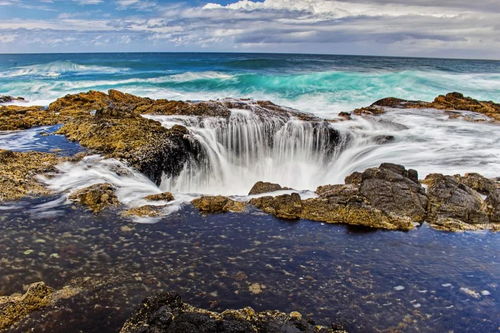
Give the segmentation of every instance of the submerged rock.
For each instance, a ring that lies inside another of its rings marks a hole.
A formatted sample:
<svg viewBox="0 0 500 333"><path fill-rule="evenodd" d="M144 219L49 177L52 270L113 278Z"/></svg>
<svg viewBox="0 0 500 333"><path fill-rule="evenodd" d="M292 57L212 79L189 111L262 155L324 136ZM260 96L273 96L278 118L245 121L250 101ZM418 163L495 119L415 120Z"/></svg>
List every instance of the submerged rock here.
<svg viewBox="0 0 500 333"><path fill-rule="evenodd" d="M260 182L255 183L251 189L248 194L251 195L261 194L264 193L273 192L281 190L288 190L291 188L283 187L280 185L275 183L259 181Z"/></svg>
<svg viewBox="0 0 500 333"><path fill-rule="evenodd" d="M249 307L237 310L227 310L220 313L197 308L183 302L178 295L171 293L162 293L145 299L139 308L125 323L121 329L120 333L175 332L223 333L262 332L280 332L284 333L293 332L316 332L320 333L335 332L339 333L344 331L316 325L311 321L304 319L297 311L290 314L277 311L269 311L257 312Z"/></svg>
<svg viewBox="0 0 500 333"><path fill-rule="evenodd" d="M145 197L144 198L144 199L152 201L172 201L175 199L172 193L170 192L164 192L162 193L149 195Z"/></svg>
<svg viewBox="0 0 500 333"><path fill-rule="evenodd" d="M79 292L78 288L65 287L60 290L55 290L46 285L44 282L37 282L28 286L27 290L23 295L19 294L15 294L11 296L0 296L0 331L11 328L27 316L34 312L55 304L57 301L71 297Z"/></svg>
<svg viewBox="0 0 500 333"><path fill-rule="evenodd" d="M227 197L223 196L203 196L199 198L192 201L193 206L203 213L215 213L238 212L243 212L246 207L246 203L233 200Z"/></svg>
<svg viewBox="0 0 500 333"><path fill-rule="evenodd" d="M104 209L112 206L116 206L120 203L115 193L115 188L111 184L105 183L100 184L95 184L76 191L70 194L69 199L73 201L81 204L88 207L93 213L98 213Z"/></svg>
<svg viewBox="0 0 500 333"><path fill-rule="evenodd" d="M123 212L122 213L123 216L128 217L158 217L162 215L163 215L163 210L166 206L145 205L143 206L137 207L129 209Z"/></svg>
<svg viewBox="0 0 500 333"><path fill-rule="evenodd" d="M65 160L65 159L54 154L37 152L15 152L0 149L0 201L16 200L28 196L33 196L46 195L52 193L36 178L39 175L57 171L53 168L57 164Z"/></svg>

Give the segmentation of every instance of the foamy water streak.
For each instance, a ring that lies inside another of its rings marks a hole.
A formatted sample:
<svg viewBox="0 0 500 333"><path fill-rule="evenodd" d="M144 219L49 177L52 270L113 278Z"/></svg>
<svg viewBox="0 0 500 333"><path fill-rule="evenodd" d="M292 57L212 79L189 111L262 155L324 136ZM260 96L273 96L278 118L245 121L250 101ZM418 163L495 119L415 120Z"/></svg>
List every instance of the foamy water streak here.
<svg viewBox="0 0 500 333"><path fill-rule="evenodd" d="M246 194L256 181L274 181L298 189L311 189L320 184L326 177L328 164L340 155L346 143L348 136L344 134L333 138L334 132L328 122L309 122L296 119L285 119L273 116L261 117L247 110L234 109L229 119L168 116L147 116L159 121L168 128L176 124L187 126L196 139L201 143L206 157L199 163L187 163L178 177L164 177L161 185L161 189L177 192L187 192L217 194Z"/></svg>
<svg viewBox="0 0 500 333"><path fill-rule="evenodd" d="M433 172L448 174L478 172L488 177L500 176L500 133L498 125L450 118L440 110L391 110L384 115L373 119L359 117L351 121L321 125L335 127L340 133L340 141L337 145L329 139L325 130L315 130L311 123L298 120L285 121L278 118L262 119L247 111L234 110L229 120L215 118L201 119L195 117L149 116L168 127L178 124L187 126L205 149L207 157L201 164L188 163L178 177L165 177L161 185L161 189L170 191L221 194L246 194L256 181L269 181L293 188L313 190L319 185L341 183L348 174L387 162L398 163L417 170L422 178Z"/></svg>

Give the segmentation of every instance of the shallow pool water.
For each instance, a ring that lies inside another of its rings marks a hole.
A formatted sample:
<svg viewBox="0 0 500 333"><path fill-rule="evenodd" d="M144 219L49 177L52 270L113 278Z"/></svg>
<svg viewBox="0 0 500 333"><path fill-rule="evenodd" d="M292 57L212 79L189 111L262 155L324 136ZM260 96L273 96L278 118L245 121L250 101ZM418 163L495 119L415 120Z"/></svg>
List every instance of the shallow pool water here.
<svg viewBox="0 0 500 333"><path fill-rule="evenodd" d="M499 259L500 235L488 232L462 233L449 233L437 231L424 226L410 232L378 231L306 221L288 222L251 210L247 213L203 216L188 206L154 224L136 224L122 218L112 210L96 216L73 206L59 206L58 214L39 214L40 206L54 198L21 201L20 203L0 206L0 296L20 291L25 284L42 280L57 289L75 278L111 279L115 276L128 276L127 283L121 283L118 295L105 289L92 294L92 298L67 304L76 311L65 314L61 331L85 330L98 332L114 332L145 296L161 290L178 292L190 304L215 310L251 306L257 310L274 309L285 311L297 310L323 324L342 323L351 332L384 332L394 330L408 332L496 332L500 324L500 264ZM107 309L95 316L96 306Z"/></svg>

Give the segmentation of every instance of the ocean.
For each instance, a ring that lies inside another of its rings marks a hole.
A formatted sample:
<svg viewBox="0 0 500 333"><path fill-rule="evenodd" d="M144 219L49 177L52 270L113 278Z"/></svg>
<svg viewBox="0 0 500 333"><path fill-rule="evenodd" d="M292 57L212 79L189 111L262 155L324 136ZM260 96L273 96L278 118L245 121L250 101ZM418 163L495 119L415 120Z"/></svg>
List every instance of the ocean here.
<svg viewBox="0 0 500 333"><path fill-rule="evenodd" d="M0 55L0 94L23 96L35 104L46 104L66 94L92 90L118 89L138 95L159 98L187 100L202 100L229 97L263 99L323 116L351 110L356 107L366 106L381 98L390 96L408 99L432 100L437 95L453 91L458 91L477 99L498 101L500 96L500 61L381 57L328 55L206 53L105 53L101 54L42 54Z"/></svg>

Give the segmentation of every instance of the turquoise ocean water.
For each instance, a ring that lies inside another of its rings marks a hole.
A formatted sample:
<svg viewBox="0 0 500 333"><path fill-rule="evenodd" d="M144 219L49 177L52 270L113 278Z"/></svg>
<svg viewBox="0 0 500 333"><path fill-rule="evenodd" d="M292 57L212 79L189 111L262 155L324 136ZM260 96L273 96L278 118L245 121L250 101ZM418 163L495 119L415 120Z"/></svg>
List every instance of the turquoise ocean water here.
<svg viewBox="0 0 500 333"><path fill-rule="evenodd" d="M212 98L235 97L246 97L269 100L305 111L323 115L335 113L370 104L378 99L389 96L411 99L431 100L437 95L452 91L458 91L479 99L500 100L500 61L436 59L319 55L261 54L177 53L117 53L113 54L44 54L0 55L0 94L25 96L33 104L47 104L51 101L66 94L90 90L118 89L144 96L178 99L203 100Z"/></svg>

